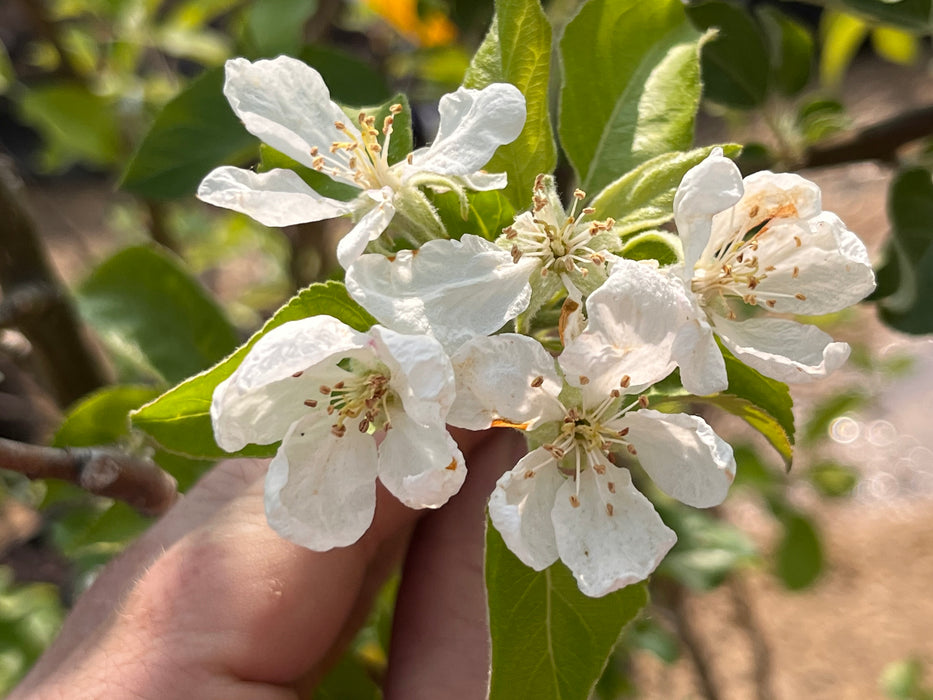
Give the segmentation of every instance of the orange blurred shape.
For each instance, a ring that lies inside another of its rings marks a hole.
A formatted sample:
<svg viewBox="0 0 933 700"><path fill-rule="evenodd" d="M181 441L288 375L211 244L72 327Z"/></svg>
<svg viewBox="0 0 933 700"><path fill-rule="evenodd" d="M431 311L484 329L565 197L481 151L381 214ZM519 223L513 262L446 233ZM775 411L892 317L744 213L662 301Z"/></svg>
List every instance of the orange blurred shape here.
<svg viewBox="0 0 933 700"><path fill-rule="evenodd" d="M420 16L417 9L417 0L364 0L364 4L380 16L412 44L422 47L436 47L452 43L457 38L457 28L442 11L434 10L428 11L424 16Z"/></svg>

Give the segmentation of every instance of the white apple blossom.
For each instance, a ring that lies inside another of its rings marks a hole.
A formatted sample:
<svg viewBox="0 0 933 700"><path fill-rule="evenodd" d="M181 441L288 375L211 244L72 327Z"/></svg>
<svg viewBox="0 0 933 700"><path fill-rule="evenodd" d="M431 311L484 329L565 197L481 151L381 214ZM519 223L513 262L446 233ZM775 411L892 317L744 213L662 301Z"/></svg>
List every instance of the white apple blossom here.
<svg viewBox="0 0 933 700"><path fill-rule="evenodd" d="M354 127L340 107L330 99L328 88L317 71L296 59L283 56L270 60L249 61L238 57L227 62L224 92L234 111L253 135L294 160L360 191L351 201L341 201L320 195L292 170L276 169L261 173L223 165L207 175L199 187L198 197L206 202L244 213L268 226L284 226L351 214L357 225L338 243L338 260L346 268L386 229L397 211L409 219L409 229L426 227L436 220L436 213L418 188L425 185L442 190L454 190L463 198L464 189L484 190L499 189L507 184L506 174L487 174L481 170L499 146L515 139L523 128L526 114L524 97L516 87L500 82L479 90L462 88L441 98L439 130L432 145L412 152L406 159L390 164L388 158L394 118L403 108L395 104L381 126L361 112ZM444 235L440 228L433 237Z"/></svg>
<svg viewBox="0 0 933 700"><path fill-rule="evenodd" d="M513 262L511 256L493 243L474 235L466 234L459 240L442 239L430 241L416 250L404 250L389 258L378 254L365 254L348 267L345 278L348 293L382 324L402 333L425 333L439 340L450 354L469 338L494 333L527 307L531 294L528 264Z"/></svg>
<svg viewBox="0 0 933 700"><path fill-rule="evenodd" d="M353 543L367 530L374 516L376 477L403 503L412 508L439 508L459 489L466 475L463 457L444 425L454 394L455 383L450 361L437 341L426 336L403 335L377 325L363 334L329 316L320 315L282 324L259 339L233 374L216 388L210 410L216 441L225 451L237 451L250 444L282 443L268 469L265 491L266 512L270 525L287 539L319 552Z"/></svg>
<svg viewBox="0 0 933 700"><path fill-rule="evenodd" d="M561 360L568 377L575 373L580 387L567 385L555 368L554 360L536 340L524 335L506 334L469 340L452 358L457 372L457 397L448 419L451 424L472 429L505 426L531 431L542 445L529 453L499 479L489 501L490 518L509 548L527 565L540 571L560 559L571 569L583 593L598 597L648 577L676 541L675 533L664 525L651 503L634 487L629 469L615 464L636 455L643 469L665 493L692 506L709 507L722 502L734 477L735 465L731 448L700 418L684 414L664 414L645 408L645 401L628 395L632 380L627 375L597 376L582 374L584 366Z"/></svg>
<svg viewBox="0 0 933 700"><path fill-rule="evenodd" d="M583 297L601 284L606 278L607 256L620 245L618 237L611 233L614 221L610 218L603 221L589 220L596 210L586 206L577 214L578 207L586 194L578 189L574 191L572 206L566 212L557 194L553 176L541 174L536 177L532 194L532 209L516 216L513 224L505 228L497 243L509 250L514 260L531 262L532 299L530 313L534 312L563 289L567 296L562 312L560 332L562 340L575 336L582 324Z"/></svg>
<svg viewBox="0 0 933 700"><path fill-rule="evenodd" d="M684 247L684 262L669 269L684 285L693 304L692 320L681 328L673 349L685 389L697 395L710 394L727 388L725 365L713 334L740 360L767 376L786 382L801 382L823 377L840 366L848 356L850 348L814 326L779 317L756 317L742 320L753 307L782 314L818 315L836 312L861 300L874 289L875 281L865 246L836 215L821 210L820 188L796 174L755 173L743 180L736 165L715 148L711 155L685 175L674 199L675 222Z"/></svg>

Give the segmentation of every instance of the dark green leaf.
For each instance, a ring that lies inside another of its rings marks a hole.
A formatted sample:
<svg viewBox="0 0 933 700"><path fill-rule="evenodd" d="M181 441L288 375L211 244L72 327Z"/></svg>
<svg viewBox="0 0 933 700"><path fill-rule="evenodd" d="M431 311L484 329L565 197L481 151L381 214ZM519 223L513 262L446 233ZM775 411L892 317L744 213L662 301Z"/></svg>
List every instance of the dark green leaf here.
<svg viewBox="0 0 933 700"><path fill-rule="evenodd" d="M77 161L96 166L107 166L116 161L119 155L120 131L113 99L92 93L84 84L70 83L52 83L29 88L22 93L17 103L22 119L33 127L41 134L44 146L40 167L44 170L61 170Z"/></svg>
<svg viewBox="0 0 933 700"><path fill-rule="evenodd" d="M667 152L687 148L692 144L694 121L700 95L699 68L697 50L699 35L686 20L680 0L590 0L567 26L560 43L563 72L558 130L563 148L577 173L581 188L592 195L644 161Z"/></svg>
<svg viewBox="0 0 933 700"><path fill-rule="evenodd" d="M814 408L808 421L805 426L801 440L801 445L810 446L827 437L830 425L837 417L847 412L855 410L865 405L869 399L868 395L860 391L855 390L842 392L821 400Z"/></svg>
<svg viewBox="0 0 933 700"><path fill-rule="evenodd" d="M814 55L814 45L812 36L806 27L792 19L777 7L765 6L758 9L758 15L766 31L766 36L771 47L771 76L775 87L784 94L790 96L798 94L809 82Z"/></svg>
<svg viewBox="0 0 933 700"><path fill-rule="evenodd" d="M270 330L287 322L321 314L331 315L357 330L368 330L376 321L350 298L342 284L335 281L325 284L315 284L303 290L275 313L269 321L232 355L209 370L183 382L132 414L132 424L148 434L165 449L183 455L200 459L219 459L229 455L214 442L209 410L213 392L218 384L231 375L257 340ZM277 449L273 446L249 446L238 455L269 456Z"/></svg>
<svg viewBox="0 0 933 700"><path fill-rule="evenodd" d="M888 212L893 228L887 251L887 261L878 272L878 287L872 298L880 299L881 318L890 326L904 332L920 334L933 332L933 306L928 302L933 296L933 182L930 171L922 168L904 170L896 176L889 191Z"/></svg>
<svg viewBox="0 0 933 700"><path fill-rule="evenodd" d="M859 478L858 471L849 466L829 461L816 464L806 471L806 475L809 481L821 495L830 498L837 498L849 496L857 485Z"/></svg>
<svg viewBox="0 0 933 700"><path fill-rule="evenodd" d="M244 161L255 155L258 140L247 132L230 108L223 94L224 73L222 66L207 71L197 78L163 108L156 118L124 172L120 185L125 190L148 198L169 199L194 195L200 181L213 168L225 163Z"/></svg>
<svg viewBox="0 0 933 700"><path fill-rule="evenodd" d="M383 76L369 64L346 52L337 48L317 45L303 47L298 57L319 72L328 86L333 100L343 104L358 106L380 104L390 99L392 95Z"/></svg>
<svg viewBox="0 0 933 700"><path fill-rule="evenodd" d="M600 219L611 217L616 221L612 231L622 237L640 231L658 227L673 218L672 204L676 190L686 172L706 158L714 146L709 146L685 152L673 152L659 155L637 166L611 183L595 196L590 205L597 209L593 217ZM722 147L727 157L736 157L742 149L739 145L725 143Z"/></svg>
<svg viewBox="0 0 933 700"><path fill-rule="evenodd" d="M522 564L507 548L497 531L488 524L486 542L486 575L492 642L492 667L490 700L553 699L567 700L587 698L602 672L623 628L648 601L645 584L637 584L599 598L589 598L580 592L570 572L559 562L538 573Z"/></svg>
<svg viewBox="0 0 933 700"><path fill-rule="evenodd" d="M245 13L246 35L255 56L271 57L281 54L296 55L303 42L304 25L317 8L317 0L255 0L246 7Z"/></svg>
<svg viewBox="0 0 933 700"><path fill-rule="evenodd" d="M717 28L717 35L703 44L701 58L704 96L725 106L743 109L752 109L763 104L768 93L770 73L770 64L767 43L761 28L745 10L729 2L714 1L690 5L687 11L690 18L699 29Z"/></svg>
<svg viewBox="0 0 933 700"><path fill-rule="evenodd" d="M814 524L804 513L788 509L778 514L784 528L784 532L776 553L776 574L788 590L800 590L809 586L818 578L823 568L823 548Z"/></svg>
<svg viewBox="0 0 933 700"><path fill-rule="evenodd" d="M516 140L500 147L485 168L490 172L507 172L509 186L503 191L515 210L525 209L530 203L533 184L538 173L551 173L556 163L556 152L548 109L548 92L551 50L551 27L538 0L497 0L495 17L487 35L474 57L464 79L464 87L481 88L496 82L507 82L516 86L525 96L527 112L525 127Z"/></svg>
<svg viewBox="0 0 933 700"><path fill-rule="evenodd" d="M852 10L856 11L878 21L899 26L918 33L926 33L930 31L933 20L933 10L931 10L931 0L858 0L843 0L843 4Z"/></svg>
<svg viewBox="0 0 933 700"><path fill-rule="evenodd" d="M313 696L314 700L379 700L382 696L378 686L367 674L366 669L356 654L351 651L343 655L335 666L326 674L321 682L315 689Z"/></svg>
<svg viewBox="0 0 933 700"><path fill-rule="evenodd" d="M217 304L184 268L181 261L165 252L147 247L126 248L99 265L78 289L78 304L82 314L115 352L153 370L170 382L179 381L208 367L236 348L237 338L235 331Z"/></svg>

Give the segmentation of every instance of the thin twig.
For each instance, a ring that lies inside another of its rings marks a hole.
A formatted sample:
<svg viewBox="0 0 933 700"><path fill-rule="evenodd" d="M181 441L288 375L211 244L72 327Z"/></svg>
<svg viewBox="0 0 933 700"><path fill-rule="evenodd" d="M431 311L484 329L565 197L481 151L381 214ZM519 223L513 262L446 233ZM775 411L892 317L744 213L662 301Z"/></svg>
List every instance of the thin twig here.
<svg viewBox="0 0 933 700"><path fill-rule="evenodd" d="M124 501L145 515L158 515L165 512L177 498L177 481L150 460L138 458L111 449L99 447L61 449L37 446L0 438L0 468L15 471L31 479L48 478L60 479L77 485L91 493Z"/></svg>
<svg viewBox="0 0 933 700"><path fill-rule="evenodd" d="M751 605L749 593L744 580L739 573L728 577L727 583L731 590L731 597L734 609L734 618L736 623L745 633L749 640L753 658L754 670L754 677L758 700L773 700L775 696L772 685L772 669L770 648L756 619Z"/></svg>
<svg viewBox="0 0 933 700"><path fill-rule="evenodd" d="M700 686L700 692L706 700L721 700L722 694L714 678L712 666L702 640L693 626L692 617L687 604L688 593L685 587L675 581L657 579L653 588L658 600L660 610L666 608L677 634L688 654L694 667Z"/></svg>

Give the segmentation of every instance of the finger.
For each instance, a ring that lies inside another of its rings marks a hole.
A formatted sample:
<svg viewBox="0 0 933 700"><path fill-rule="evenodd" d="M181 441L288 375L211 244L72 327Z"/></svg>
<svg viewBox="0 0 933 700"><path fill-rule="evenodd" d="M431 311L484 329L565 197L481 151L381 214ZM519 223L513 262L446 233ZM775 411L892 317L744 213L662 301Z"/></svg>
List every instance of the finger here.
<svg viewBox="0 0 933 700"><path fill-rule="evenodd" d="M514 432L492 431L471 439L477 445L468 457L468 477L460 493L439 511L429 514L417 524L407 554L396 608L385 691L387 700L447 697L465 698L485 698L488 689L489 639L483 571L486 503L498 477L521 457L525 448L523 439Z"/></svg>
<svg viewBox="0 0 933 700"><path fill-rule="evenodd" d="M120 613L105 621L95 653L112 669L115 664L125 672L123 680L132 688L134 683L148 689L165 688L169 694L186 670L212 669L241 680L288 685L327 658L332 644L342 636L347 619L364 598L377 555L391 540L403 536L419 514L402 506L379 485L373 526L356 545L327 552L313 552L286 541L268 527L264 514L262 478L254 479L247 485L226 495L204 489L193 489L182 504L189 508L167 515L159 532L143 545L136 558L147 568L138 582L115 580L111 590L124 591L125 602ZM154 559L152 550L167 545L164 553ZM79 644L72 646L73 654L87 653ZM79 666L65 658L58 667Z"/></svg>

